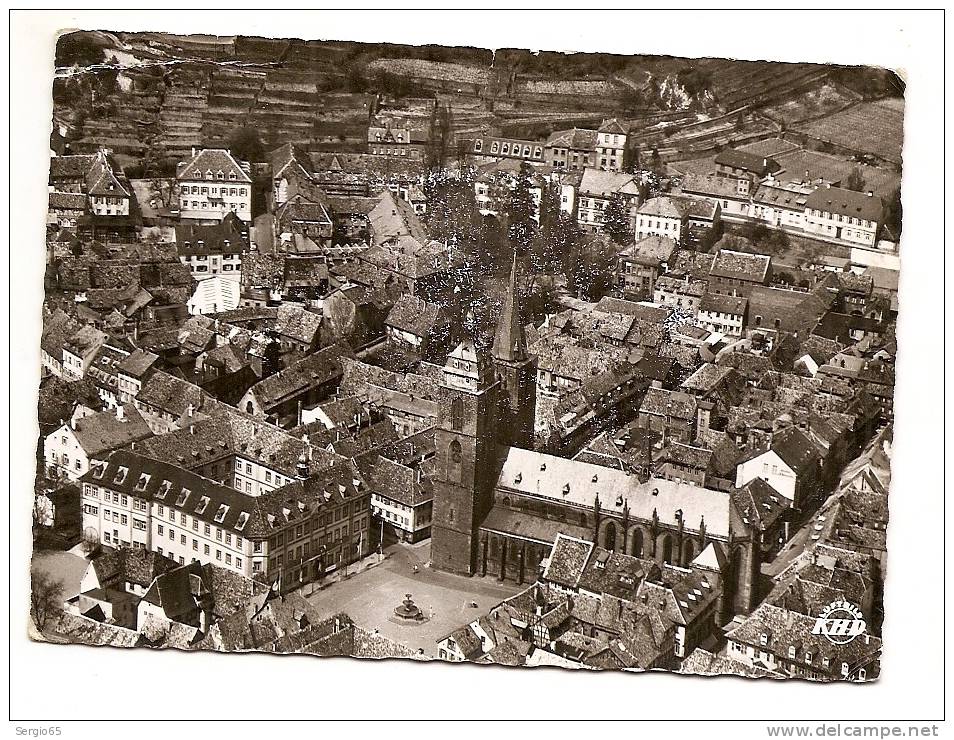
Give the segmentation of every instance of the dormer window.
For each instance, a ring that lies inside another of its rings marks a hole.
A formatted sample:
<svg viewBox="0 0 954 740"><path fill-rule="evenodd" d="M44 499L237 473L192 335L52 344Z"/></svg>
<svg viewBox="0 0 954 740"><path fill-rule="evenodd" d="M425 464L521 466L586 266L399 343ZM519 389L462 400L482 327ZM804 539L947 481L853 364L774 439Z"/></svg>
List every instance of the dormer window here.
<svg viewBox="0 0 954 740"><path fill-rule="evenodd" d="M229 510L229 506L225 504L221 504L219 508L215 515L214 519L216 523L222 523L225 517Z"/></svg>
<svg viewBox="0 0 954 740"><path fill-rule="evenodd" d="M761 633L760 638L760 644L763 646L767 646L768 640L768 634L766 633Z"/></svg>
<svg viewBox="0 0 954 740"><path fill-rule="evenodd" d="M830 658L826 656L822 658L822 664L824 668L828 668L830 665Z"/></svg>
<svg viewBox="0 0 954 740"><path fill-rule="evenodd" d="M113 484L122 484L125 480L128 473L128 467L120 466L113 479Z"/></svg>
<svg viewBox="0 0 954 740"><path fill-rule="evenodd" d="M234 172L230 172L228 176L228 179L232 181L237 180L236 175Z"/></svg>
<svg viewBox="0 0 954 740"><path fill-rule="evenodd" d="M223 180L224 178L224 174L220 169L216 174L216 179L219 180Z"/></svg>
<svg viewBox="0 0 954 740"><path fill-rule="evenodd" d="M234 528L238 531L242 531L247 522L249 517L249 513L242 511L244 512L240 512L238 519Z"/></svg>
<svg viewBox="0 0 954 740"><path fill-rule="evenodd" d="M804 659L805 663L810 664L811 664L813 656L811 652L809 651L805 653Z"/></svg>
<svg viewBox="0 0 954 740"><path fill-rule="evenodd" d="M148 473L142 473L139 478L135 487L135 490L140 491L144 491L148 484L151 477Z"/></svg>
<svg viewBox="0 0 954 740"><path fill-rule="evenodd" d="M796 650L795 646L790 646L788 650L788 658L794 660L796 656Z"/></svg>
<svg viewBox="0 0 954 740"><path fill-rule="evenodd" d="M195 513L200 515L204 513L210 501L209 496L202 496L195 510Z"/></svg>
<svg viewBox="0 0 954 740"><path fill-rule="evenodd" d="M184 504L191 492L189 488L182 488L176 502L176 506L180 507L184 505Z"/></svg>
<svg viewBox="0 0 954 740"><path fill-rule="evenodd" d="M213 174L211 170L207 170L206 173L206 179L208 180L212 180L213 178Z"/></svg>
<svg viewBox="0 0 954 740"><path fill-rule="evenodd" d="M847 677L849 674L849 665L847 662L843 662L841 666L841 670L842 676Z"/></svg>
<svg viewBox="0 0 954 740"><path fill-rule="evenodd" d="M194 172L195 179L201 179L202 175L201 176L201 171L197 169Z"/></svg>

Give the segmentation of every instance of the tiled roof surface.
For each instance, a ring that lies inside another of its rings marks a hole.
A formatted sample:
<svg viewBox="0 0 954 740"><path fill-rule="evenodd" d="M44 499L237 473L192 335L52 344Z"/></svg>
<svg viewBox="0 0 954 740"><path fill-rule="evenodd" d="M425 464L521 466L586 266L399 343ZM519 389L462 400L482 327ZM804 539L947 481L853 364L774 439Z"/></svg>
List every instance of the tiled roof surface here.
<svg viewBox="0 0 954 740"><path fill-rule="evenodd" d="M76 420L73 433L80 445L89 457L98 456L107 451L119 448L133 442L137 442L152 436L152 432L137 409L128 403L122 410L123 419L119 419L116 411L109 410L87 416Z"/></svg>
<svg viewBox="0 0 954 740"><path fill-rule="evenodd" d="M256 383L250 391L257 399L262 408L267 410L289 399L302 395L315 388L333 382L343 376L343 370L340 357L351 355L350 348L336 344L306 356L292 365Z"/></svg>
<svg viewBox="0 0 954 740"><path fill-rule="evenodd" d="M439 320L441 309L439 304L431 303L410 294L403 294L388 314L385 324L400 330L408 332L416 336L427 338Z"/></svg>
<svg viewBox="0 0 954 740"><path fill-rule="evenodd" d="M745 280L751 282L764 282L771 264L771 257L767 255L745 253L722 248L714 255L710 269L710 276Z"/></svg>
<svg viewBox="0 0 954 740"><path fill-rule="evenodd" d="M177 178L183 180L206 179L209 171L213 174L213 183L218 174L222 172L224 181L231 182L252 183L251 179L235 158L226 149L202 149L196 155L186 162L180 163L177 169ZM234 175L235 179L231 180L229 175ZM198 169L199 175L194 174Z"/></svg>
<svg viewBox="0 0 954 740"><path fill-rule="evenodd" d="M880 196L874 195L870 196L865 193L834 187L820 187L807 196L804 207L850 217L863 219L880 223L883 219L884 211L884 204Z"/></svg>

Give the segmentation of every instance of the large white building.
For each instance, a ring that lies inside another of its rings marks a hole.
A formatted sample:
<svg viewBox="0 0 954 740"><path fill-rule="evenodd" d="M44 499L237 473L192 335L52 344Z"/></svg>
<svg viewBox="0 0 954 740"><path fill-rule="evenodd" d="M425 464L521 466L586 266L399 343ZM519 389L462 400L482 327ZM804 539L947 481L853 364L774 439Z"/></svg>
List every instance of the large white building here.
<svg viewBox="0 0 954 740"><path fill-rule="evenodd" d="M617 172L623 170L626 149L627 131L616 118L603 122L597 132L597 139L596 148L597 152L596 163L598 168Z"/></svg>
<svg viewBox="0 0 954 740"><path fill-rule="evenodd" d="M804 229L807 234L819 236L826 239L872 247L876 246L877 234L883 220L884 206L882 199L870 191L866 193L828 186L817 189L805 198Z"/></svg>
<svg viewBox="0 0 954 740"><path fill-rule="evenodd" d="M239 163L226 149L204 149L194 154L189 161L180 163L177 169L177 181L179 189L180 218L218 223L232 211L244 222L251 222L252 181L245 163Z"/></svg>

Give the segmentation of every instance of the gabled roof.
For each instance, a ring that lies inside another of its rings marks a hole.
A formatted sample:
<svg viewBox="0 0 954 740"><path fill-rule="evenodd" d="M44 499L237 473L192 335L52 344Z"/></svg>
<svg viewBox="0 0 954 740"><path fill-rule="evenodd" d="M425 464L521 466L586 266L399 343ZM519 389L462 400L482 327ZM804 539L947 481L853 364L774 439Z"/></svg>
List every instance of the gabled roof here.
<svg viewBox="0 0 954 740"><path fill-rule="evenodd" d="M130 403L122 407L122 419L118 418L116 411L109 410L86 416L76 420L72 433L88 457L98 456L106 452L152 436L152 431L138 410Z"/></svg>
<svg viewBox="0 0 954 740"><path fill-rule="evenodd" d="M189 160L180 164L177 168L177 178L181 180L207 180L207 172L211 172L213 181L218 179L218 173L222 173L225 182L240 182L250 184L252 180L236 159L231 154L229 150L223 149L202 149ZM229 175L234 175L235 179L231 180Z"/></svg>
<svg viewBox="0 0 954 740"><path fill-rule="evenodd" d="M278 308L274 329L279 334L310 345L315 339L322 321L322 316L295 304L289 303L283 303Z"/></svg>
<svg viewBox="0 0 954 740"><path fill-rule="evenodd" d="M290 366L260 381L251 387L250 391L256 398L263 409L267 411L281 403L304 394L311 390L340 378L344 374L340 359L342 355L351 356L350 348L336 344L309 355Z"/></svg>
<svg viewBox="0 0 954 740"><path fill-rule="evenodd" d="M579 187L580 194L607 197L619 193L624 195L637 196L640 191L633 174L606 171L588 167L584 171Z"/></svg>
<svg viewBox="0 0 954 740"><path fill-rule="evenodd" d="M667 196L657 196L646 200L639 208L637 213L645 215L681 219L684 213L675 200Z"/></svg>
<svg viewBox="0 0 954 740"><path fill-rule="evenodd" d="M663 236L647 236L621 252L620 257L633 260L639 264L658 267L662 263L668 262L677 248L677 244L673 239Z"/></svg>
<svg viewBox="0 0 954 740"><path fill-rule="evenodd" d="M418 337L427 338L431 334L441 315L441 306L435 303L431 303L410 294L403 294L393 306L385 321L385 325L402 331L406 331Z"/></svg>
<svg viewBox="0 0 954 740"><path fill-rule="evenodd" d="M548 559L547 566L543 573L543 579L561 586L576 588L583 573L594 546L592 542L570 537L561 533L557 537Z"/></svg>
<svg viewBox="0 0 954 740"><path fill-rule="evenodd" d="M767 482L760 478L755 478L741 488L732 490L733 502L743 521L747 525L753 526L762 531L769 530L790 504L788 500L777 491Z"/></svg>
<svg viewBox="0 0 954 740"><path fill-rule="evenodd" d="M622 125L617 118L612 118L603 121L601 125L598 129L598 132L602 133L619 134L626 134L627 130Z"/></svg>

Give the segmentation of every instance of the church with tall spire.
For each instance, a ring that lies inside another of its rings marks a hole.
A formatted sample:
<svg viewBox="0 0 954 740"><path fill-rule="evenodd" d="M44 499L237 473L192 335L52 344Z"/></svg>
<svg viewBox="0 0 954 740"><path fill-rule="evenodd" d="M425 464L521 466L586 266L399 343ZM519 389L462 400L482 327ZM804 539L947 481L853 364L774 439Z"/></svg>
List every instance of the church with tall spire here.
<svg viewBox="0 0 954 740"><path fill-rule="evenodd" d="M685 567L699 558L715 564L713 575L723 589L720 613L744 613L755 603L761 534L738 496L692 484L656 478L646 480L619 469L533 451L537 360L528 350L520 315L516 255L492 343L481 342L472 314L464 320L460 340L441 369L433 467L430 477L433 488L431 562L435 569L470 576L489 576L522 583L533 582L559 533L634 556Z"/></svg>

